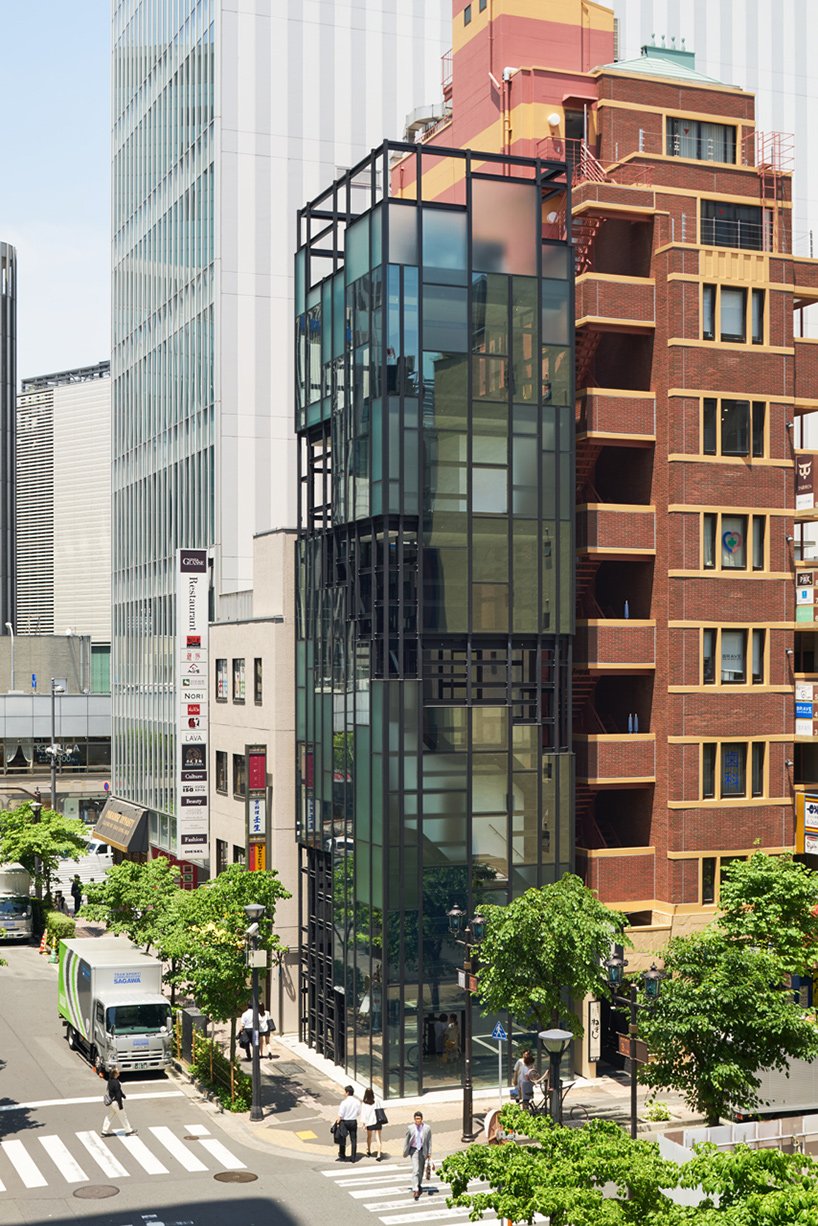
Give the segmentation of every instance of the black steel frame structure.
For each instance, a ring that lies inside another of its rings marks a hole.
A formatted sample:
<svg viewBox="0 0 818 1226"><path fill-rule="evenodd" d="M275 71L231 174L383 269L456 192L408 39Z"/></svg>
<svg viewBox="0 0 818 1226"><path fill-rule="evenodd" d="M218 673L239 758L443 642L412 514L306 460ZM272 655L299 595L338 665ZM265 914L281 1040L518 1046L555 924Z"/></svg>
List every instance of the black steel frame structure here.
<svg viewBox="0 0 818 1226"><path fill-rule="evenodd" d="M447 909L505 903L527 888L548 883L573 867L573 759L570 751L571 639L574 627L574 433L573 262L570 241L570 188L563 163L385 141L298 214L295 362L300 504L297 555L297 835L301 848L301 1035L358 1080L394 1097L461 1082L464 995L457 985L458 951L448 932ZM496 1047L481 1041L493 1026L466 997L475 1023L475 1085L496 1077Z"/></svg>

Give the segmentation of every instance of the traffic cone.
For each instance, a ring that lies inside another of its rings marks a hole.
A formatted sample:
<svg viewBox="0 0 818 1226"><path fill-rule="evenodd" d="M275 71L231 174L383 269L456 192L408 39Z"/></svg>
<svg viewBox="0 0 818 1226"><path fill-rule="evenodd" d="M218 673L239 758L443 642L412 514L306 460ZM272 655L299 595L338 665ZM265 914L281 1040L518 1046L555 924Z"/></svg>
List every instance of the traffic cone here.
<svg viewBox="0 0 818 1226"><path fill-rule="evenodd" d="M44 931L42 936L41 943L39 949L39 954L44 954L46 951L46 932Z"/></svg>

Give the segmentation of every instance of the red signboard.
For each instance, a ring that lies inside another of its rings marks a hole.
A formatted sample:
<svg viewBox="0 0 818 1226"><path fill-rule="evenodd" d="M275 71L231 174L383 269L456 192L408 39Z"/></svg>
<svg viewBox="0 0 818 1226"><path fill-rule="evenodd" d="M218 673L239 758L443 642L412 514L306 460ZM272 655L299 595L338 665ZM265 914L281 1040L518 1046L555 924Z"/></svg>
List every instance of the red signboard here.
<svg viewBox="0 0 818 1226"><path fill-rule="evenodd" d="M248 755L248 786L250 791L263 791L266 786L266 750L251 750Z"/></svg>

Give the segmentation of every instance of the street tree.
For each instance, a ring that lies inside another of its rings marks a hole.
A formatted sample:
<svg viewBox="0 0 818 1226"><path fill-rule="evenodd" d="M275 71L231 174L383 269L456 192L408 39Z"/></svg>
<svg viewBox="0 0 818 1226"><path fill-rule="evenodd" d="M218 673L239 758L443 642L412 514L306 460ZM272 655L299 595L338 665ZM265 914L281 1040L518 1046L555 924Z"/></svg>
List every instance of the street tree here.
<svg viewBox="0 0 818 1226"><path fill-rule="evenodd" d="M38 889L48 898L51 893L51 880L63 859L78 860L87 853L88 837L87 826L80 820L67 817L52 809L42 809L37 822L30 802L23 802L15 810L0 810L0 863L19 862L32 876Z"/></svg>
<svg viewBox="0 0 818 1226"><path fill-rule="evenodd" d="M818 1055L818 1028L807 1019L791 993L781 989L783 965L775 953L729 939L717 926L705 931L671 940L664 954L666 975L659 998L640 1014L639 1030L652 1059L640 1069L640 1080L655 1089L675 1089L681 1093L689 1107L714 1125L732 1109L752 1110L759 1105L760 1070L771 1068L787 1071L791 1058L811 1059Z"/></svg>
<svg viewBox="0 0 818 1226"><path fill-rule="evenodd" d="M552 1226L791 1226L818 1221L818 1165L813 1158L739 1146L735 1152L718 1153L714 1146L698 1146L695 1158L683 1167L662 1158L656 1142L632 1138L614 1122L596 1119L581 1129L555 1126L548 1117L533 1117L514 1105L503 1108L500 1119L506 1131L527 1140L527 1144L473 1145L446 1158L438 1171L441 1179L452 1186L448 1206L469 1210L470 1221L477 1221L492 1210L498 1218L520 1224L548 1218ZM678 1204L665 1193L679 1187L703 1190L698 1204ZM470 1180L484 1180L489 1190L468 1192Z"/></svg>
<svg viewBox="0 0 818 1226"><path fill-rule="evenodd" d="M574 1005L590 994L608 993L601 965L609 955L613 941L623 942L624 915L605 907L577 876L566 873L559 881L539 889L533 887L505 907L489 906L482 909L487 922L485 938L480 948L480 967L478 971L478 994L484 1008L490 1012L510 1011L520 1027L537 1030L557 1026L562 1019L578 1038L585 1033L581 1018Z"/></svg>
<svg viewBox="0 0 818 1226"><path fill-rule="evenodd" d="M724 868L720 887L718 927L730 940L775 952L789 972L806 973L818 965L818 874L795 861L790 854L772 856L757 850L746 860L735 859Z"/></svg>
<svg viewBox="0 0 818 1226"><path fill-rule="evenodd" d="M275 913L278 902L291 897L275 871L249 871L242 865L234 864L199 889L187 892L179 907L179 923L174 925L172 937L164 942L163 954L176 958L176 979L196 1001L200 1009L215 1021L231 1023L230 1057L235 1058L236 1034L236 1016L247 1003L248 979L245 932L249 924L243 906L252 903L261 904L267 909L258 934L258 947L277 957L286 952L274 930Z"/></svg>
<svg viewBox="0 0 818 1226"><path fill-rule="evenodd" d="M159 856L145 863L125 861L108 869L103 881L89 884L86 889L88 901L81 910L82 917L106 923L107 930L116 935L123 933L136 945L144 946L148 952L161 944L162 937L167 931L169 914L176 914L173 905L177 895L183 893L179 886L179 870L166 856Z"/></svg>

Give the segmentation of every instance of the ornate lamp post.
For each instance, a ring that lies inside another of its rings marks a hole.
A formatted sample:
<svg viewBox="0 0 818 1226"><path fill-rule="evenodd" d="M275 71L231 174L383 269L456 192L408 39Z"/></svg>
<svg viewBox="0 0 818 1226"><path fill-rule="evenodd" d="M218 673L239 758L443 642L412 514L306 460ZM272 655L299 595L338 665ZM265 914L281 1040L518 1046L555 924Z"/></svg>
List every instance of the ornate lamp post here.
<svg viewBox="0 0 818 1226"><path fill-rule="evenodd" d="M617 994L617 988L621 986L623 977L623 969L628 963L620 957L612 957L605 961L610 986L614 989L613 1002L617 1005L630 1007L629 1038L629 1051L631 1084L630 1085L630 1135L634 1140L637 1136L637 1059L638 1017L637 986L636 982L631 982L628 998ZM651 969L643 974L646 998L650 1004L658 998L662 979L666 972L658 970L653 963Z"/></svg>
<svg viewBox="0 0 818 1226"><path fill-rule="evenodd" d="M258 972L259 962L266 963L266 952L259 958L258 944L259 922L264 916L266 909L262 904L248 904L243 907L249 922L246 933L250 946L248 961L252 969L253 1042L252 1051L252 1100L250 1120L256 1122L263 1120L263 1113L260 1097L260 1059L259 1036L259 979Z"/></svg>
<svg viewBox="0 0 818 1226"><path fill-rule="evenodd" d="M572 1032L556 1028L539 1032L538 1038L549 1053L550 1067L551 1115L555 1124L562 1124L562 1111L560 1069L561 1058L573 1036Z"/></svg>
<svg viewBox="0 0 818 1226"><path fill-rule="evenodd" d="M466 913L456 905L447 912L450 934L457 944L464 946L464 967L461 985L466 989L466 1000L463 1043L464 1060L463 1109L462 1142L471 1143L477 1138L473 1128L472 1096L473 1092L471 1063L472 1057L471 995L472 989L472 950L478 947L485 935L485 919L478 913L468 924Z"/></svg>

